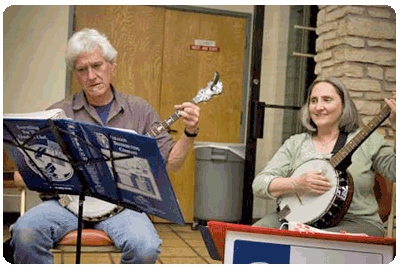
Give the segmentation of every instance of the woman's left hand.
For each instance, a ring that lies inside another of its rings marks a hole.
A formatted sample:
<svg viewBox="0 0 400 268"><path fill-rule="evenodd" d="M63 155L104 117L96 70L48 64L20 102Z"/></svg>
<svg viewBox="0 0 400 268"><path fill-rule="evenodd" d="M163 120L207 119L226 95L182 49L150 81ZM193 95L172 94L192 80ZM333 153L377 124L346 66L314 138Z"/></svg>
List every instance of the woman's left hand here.
<svg viewBox="0 0 400 268"><path fill-rule="evenodd" d="M385 99L385 101L391 109L391 114L389 118L389 119L391 123L393 131L394 130L396 130L396 92L392 92L392 98L390 99Z"/></svg>

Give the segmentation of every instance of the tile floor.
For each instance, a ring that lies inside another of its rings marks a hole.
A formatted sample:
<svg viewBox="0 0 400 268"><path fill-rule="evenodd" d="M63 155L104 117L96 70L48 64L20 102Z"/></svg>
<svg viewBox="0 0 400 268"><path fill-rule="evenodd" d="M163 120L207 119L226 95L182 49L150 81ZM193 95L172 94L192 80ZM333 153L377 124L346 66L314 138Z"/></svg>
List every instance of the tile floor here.
<svg viewBox="0 0 400 268"><path fill-rule="evenodd" d="M193 230L189 224L184 226L174 224L158 223L155 226L163 242L161 246L161 253L156 263L159 264L220 264L223 262L213 260L209 255L199 230ZM96 254L86 253L82 253L81 258L81 264L94 264L98 263L105 264L110 264L119 263L120 258L120 254L116 253L109 254L109 253ZM55 263L74 264L75 262L75 254L66 254L62 257L60 253L55 253ZM3 242L9 237L7 226L3 224Z"/></svg>

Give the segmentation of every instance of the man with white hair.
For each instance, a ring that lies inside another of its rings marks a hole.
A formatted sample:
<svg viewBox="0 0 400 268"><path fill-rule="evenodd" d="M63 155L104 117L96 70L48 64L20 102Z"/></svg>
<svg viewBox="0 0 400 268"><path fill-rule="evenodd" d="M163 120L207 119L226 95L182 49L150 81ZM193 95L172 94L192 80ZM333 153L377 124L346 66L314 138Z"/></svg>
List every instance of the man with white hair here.
<svg viewBox="0 0 400 268"><path fill-rule="evenodd" d="M106 37L94 29L84 29L74 34L69 40L66 58L67 65L73 70L83 90L53 105L48 109L62 108L68 117L83 122L99 124L104 126L128 129L144 134L150 131L155 124L161 120L152 106L146 101L138 97L125 94L116 90L110 82L115 68L117 53ZM53 257L50 250L54 244L69 232L77 228L78 217L62 206L57 199L50 199L31 209L16 221L13 227L11 244L14 249L14 263L53 263ZM141 213L126 209L109 218L95 223L86 223L92 228L102 230L106 232L122 252L121 263L155 263L160 252L159 246L161 242L153 225L145 213ZM180 168L193 144L198 131L199 114L200 108L191 102L186 102L173 107L181 111L181 115L186 129L176 144L167 132L160 133L156 138L160 152L169 169L176 170ZM17 171L14 177L22 179Z"/></svg>

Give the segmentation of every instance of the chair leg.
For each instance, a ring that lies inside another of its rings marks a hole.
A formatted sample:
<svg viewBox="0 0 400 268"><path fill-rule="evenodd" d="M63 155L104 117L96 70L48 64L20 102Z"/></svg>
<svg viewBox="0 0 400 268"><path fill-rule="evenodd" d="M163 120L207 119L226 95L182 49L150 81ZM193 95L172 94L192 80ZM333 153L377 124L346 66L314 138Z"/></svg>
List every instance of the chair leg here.
<svg viewBox="0 0 400 268"><path fill-rule="evenodd" d="M65 258L64 251L61 251L60 256L61 254L60 258L61 256L60 260L61 264L65 264Z"/></svg>
<svg viewBox="0 0 400 268"><path fill-rule="evenodd" d="M21 198L20 211L21 217L26 211L26 188L22 188L21 191Z"/></svg>
<svg viewBox="0 0 400 268"><path fill-rule="evenodd" d="M393 231L394 225L393 227L394 222L394 218L396 213L396 199L395 201L396 195L396 183L393 183L393 190L391 208L391 212L388 219L388 230L387 235L389 238L393 238Z"/></svg>

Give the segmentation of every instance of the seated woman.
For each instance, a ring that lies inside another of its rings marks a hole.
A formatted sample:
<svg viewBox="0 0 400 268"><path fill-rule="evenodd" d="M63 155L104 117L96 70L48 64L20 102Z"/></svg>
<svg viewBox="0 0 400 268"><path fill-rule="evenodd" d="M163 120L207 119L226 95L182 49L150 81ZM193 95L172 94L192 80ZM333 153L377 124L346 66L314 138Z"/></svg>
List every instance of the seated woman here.
<svg viewBox="0 0 400 268"><path fill-rule="evenodd" d="M341 133L347 134L346 142L350 141L358 132L360 126L359 115L346 87L336 78L331 77L324 79L317 79L310 88L306 103L299 112L302 125L306 128L307 132L291 136L279 149L263 170L257 175L253 183L253 191L256 196L273 199L279 202L280 198L288 194L319 196L327 192L333 186L330 180L320 171L307 171L298 176L290 177L290 172L309 159L324 159L332 157L332 151ZM394 150L389 144L385 142L383 136L374 131L360 146L353 154L351 158L351 164L346 171L352 176L354 184L353 198L347 212L339 223L335 226L328 226L325 230L334 232L365 233L371 236L383 237L384 233L384 227L378 213L378 205L373 191L374 185L375 172L379 173L388 180L395 181L396 175L396 158ZM273 228L279 228L283 225L276 211L255 223L254 226L259 226ZM394 91L391 100L385 100L391 110L390 121L394 132L396 124L396 99Z"/></svg>

